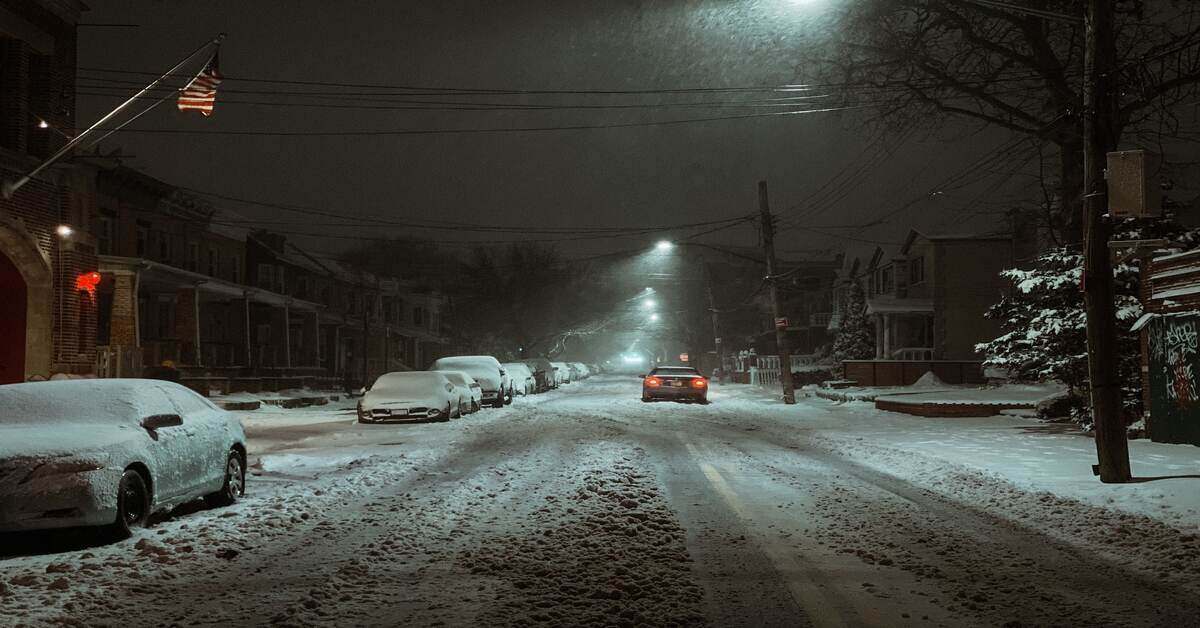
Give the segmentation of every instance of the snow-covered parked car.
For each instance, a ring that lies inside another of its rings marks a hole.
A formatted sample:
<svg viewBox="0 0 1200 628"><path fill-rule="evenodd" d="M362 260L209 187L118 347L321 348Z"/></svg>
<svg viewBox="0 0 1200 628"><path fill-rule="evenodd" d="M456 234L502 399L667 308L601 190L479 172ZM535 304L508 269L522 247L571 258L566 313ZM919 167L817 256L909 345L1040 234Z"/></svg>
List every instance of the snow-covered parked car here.
<svg viewBox="0 0 1200 628"><path fill-rule="evenodd" d="M561 362L553 362L552 364L555 368L555 375L559 385L572 383L572 372L567 363Z"/></svg>
<svg viewBox="0 0 1200 628"><path fill-rule="evenodd" d="M463 371L437 371L444 374L459 391L460 397L460 416L478 411L482 406L482 389L476 380L470 375Z"/></svg>
<svg viewBox="0 0 1200 628"><path fill-rule="evenodd" d="M0 385L0 531L8 531L85 526L108 526L115 535L128 536L132 528L145 525L151 516L202 497L213 506L233 504L244 493L246 461L245 435L238 419L188 388L166 381L134 379L84 379Z"/></svg>
<svg viewBox="0 0 1200 628"><path fill-rule="evenodd" d="M543 392L558 387L558 382L555 377L555 368L549 361L544 358L533 359L525 360L524 362L534 374L536 385L536 392Z"/></svg>
<svg viewBox="0 0 1200 628"><path fill-rule="evenodd" d="M524 396L535 393L537 387L535 378L531 369L525 363L517 362L512 363L506 363L502 365L505 369L508 375L513 392Z"/></svg>
<svg viewBox="0 0 1200 628"><path fill-rule="evenodd" d="M364 394L358 405L358 421L364 423L420 421L446 421L460 414L459 408L462 401L460 394L445 373L430 371L392 372L381 375Z"/></svg>
<svg viewBox="0 0 1200 628"><path fill-rule="evenodd" d="M440 358L434 361L429 370L434 371L452 370L465 372L472 376L481 386L483 402L494 407L502 407L512 401L512 390L506 371L495 357L489 356L453 356Z"/></svg>

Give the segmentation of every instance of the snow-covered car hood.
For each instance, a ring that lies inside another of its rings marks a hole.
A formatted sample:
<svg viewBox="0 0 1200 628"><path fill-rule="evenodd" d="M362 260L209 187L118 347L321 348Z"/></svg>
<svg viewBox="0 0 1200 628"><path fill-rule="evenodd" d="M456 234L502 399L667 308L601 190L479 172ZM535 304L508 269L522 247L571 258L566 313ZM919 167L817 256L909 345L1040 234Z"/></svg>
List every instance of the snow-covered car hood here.
<svg viewBox="0 0 1200 628"><path fill-rule="evenodd" d="M99 425L95 423L72 424L67 422L43 425L0 425L0 461L16 458L44 458L66 456L76 456L89 458L135 444L139 436L138 429L127 425Z"/></svg>

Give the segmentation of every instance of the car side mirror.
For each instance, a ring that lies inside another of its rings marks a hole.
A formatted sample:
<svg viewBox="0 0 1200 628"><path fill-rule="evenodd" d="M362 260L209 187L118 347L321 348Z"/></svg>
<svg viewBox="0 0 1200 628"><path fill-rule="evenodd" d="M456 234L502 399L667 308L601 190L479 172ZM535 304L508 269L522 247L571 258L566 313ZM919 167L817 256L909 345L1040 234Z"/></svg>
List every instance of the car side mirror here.
<svg viewBox="0 0 1200 628"><path fill-rule="evenodd" d="M142 420L141 425L150 435L154 440L158 440L157 430L168 427L174 427L183 425L183 421L181 416L176 414L160 414L158 415L152 415L147 417Z"/></svg>

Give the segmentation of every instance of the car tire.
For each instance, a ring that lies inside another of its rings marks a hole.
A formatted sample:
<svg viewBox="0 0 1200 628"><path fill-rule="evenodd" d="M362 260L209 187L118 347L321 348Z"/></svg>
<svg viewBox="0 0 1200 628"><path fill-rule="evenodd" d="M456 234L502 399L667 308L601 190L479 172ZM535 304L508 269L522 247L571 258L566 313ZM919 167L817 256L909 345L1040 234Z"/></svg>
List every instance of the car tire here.
<svg viewBox="0 0 1200 628"><path fill-rule="evenodd" d="M650 397L644 396L641 399L642 401L647 403L652 401L652 399Z"/></svg>
<svg viewBox="0 0 1200 628"><path fill-rule="evenodd" d="M505 392L507 393L502 396L503 400L503 405L509 405L513 402L514 396L514 392L512 387Z"/></svg>
<svg viewBox="0 0 1200 628"><path fill-rule="evenodd" d="M115 521L110 527L111 535L118 539L124 539L131 536L134 529L147 526L150 514L150 492L145 478L136 470L128 469L123 474L119 482L117 492L117 516Z"/></svg>
<svg viewBox="0 0 1200 628"><path fill-rule="evenodd" d="M447 422L451 419L452 404L448 403L446 410L439 422Z"/></svg>
<svg viewBox="0 0 1200 628"><path fill-rule="evenodd" d="M472 400L472 402L471 409L472 413L477 412L481 409L481 404Z"/></svg>
<svg viewBox="0 0 1200 628"><path fill-rule="evenodd" d="M502 394L498 394L497 398L492 404L492 408L503 408L505 404L504 399Z"/></svg>
<svg viewBox="0 0 1200 628"><path fill-rule="evenodd" d="M232 505L238 501L245 493L246 474L244 461L240 453L235 450L230 450L225 467L224 480L221 490L205 496L205 502L212 507L220 507Z"/></svg>

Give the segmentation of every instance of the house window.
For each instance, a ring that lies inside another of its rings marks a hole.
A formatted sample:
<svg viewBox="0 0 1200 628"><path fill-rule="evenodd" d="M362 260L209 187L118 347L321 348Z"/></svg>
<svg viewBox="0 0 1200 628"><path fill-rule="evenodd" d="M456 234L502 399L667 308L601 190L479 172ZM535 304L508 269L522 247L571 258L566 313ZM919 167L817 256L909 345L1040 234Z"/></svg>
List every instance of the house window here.
<svg viewBox="0 0 1200 628"><path fill-rule="evenodd" d="M136 230L136 255L139 257L143 257L147 254L147 250L149 235L149 229L146 223L138 220Z"/></svg>
<svg viewBox="0 0 1200 628"><path fill-rule="evenodd" d="M413 324L418 327L424 325L424 308L419 306L413 308Z"/></svg>
<svg viewBox="0 0 1200 628"><path fill-rule="evenodd" d="M893 283L893 267L890 265L883 268L879 271L879 293L884 294L892 292L894 284Z"/></svg>
<svg viewBox="0 0 1200 628"><path fill-rule="evenodd" d="M257 282L259 287L268 290L272 289L274 285L274 267L272 264L259 264Z"/></svg>
<svg viewBox="0 0 1200 628"><path fill-rule="evenodd" d="M236 255L230 258L230 275L229 279L234 282L240 282L240 258Z"/></svg>
<svg viewBox="0 0 1200 628"><path fill-rule="evenodd" d="M106 210L101 210L97 220L97 227L96 232L98 253L104 255L109 255L113 254L114 218L111 213Z"/></svg>
<svg viewBox="0 0 1200 628"><path fill-rule="evenodd" d="M162 231L156 231L155 234L158 250L158 260L169 263L172 260L170 255L171 251L170 242L166 233Z"/></svg>
<svg viewBox="0 0 1200 628"><path fill-rule="evenodd" d="M909 261L909 284L917 284L923 282L925 279L925 266L924 262L925 258L923 256Z"/></svg>
<svg viewBox="0 0 1200 628"><path fill-rule="evenodd" d="M210 276L216 277L218 273L216 251L210 248L208 252L207 273Z"/></svg>
<svg viewBox="0 0 1200 628"><path fill-rule="evenodd" d="M189 256L188 254L187 270L194 272L199 272L200 264L200 251L199 244L195 242L188 243Z"/></svg>
<svg viewBox="0 0 1200 628"><path fill-rule="evenodd" d="M285 267L279 265L276 270L277 271L276 280L277 282L276 291L282 294L286 294L287 292L285 276Z"/></svg>

